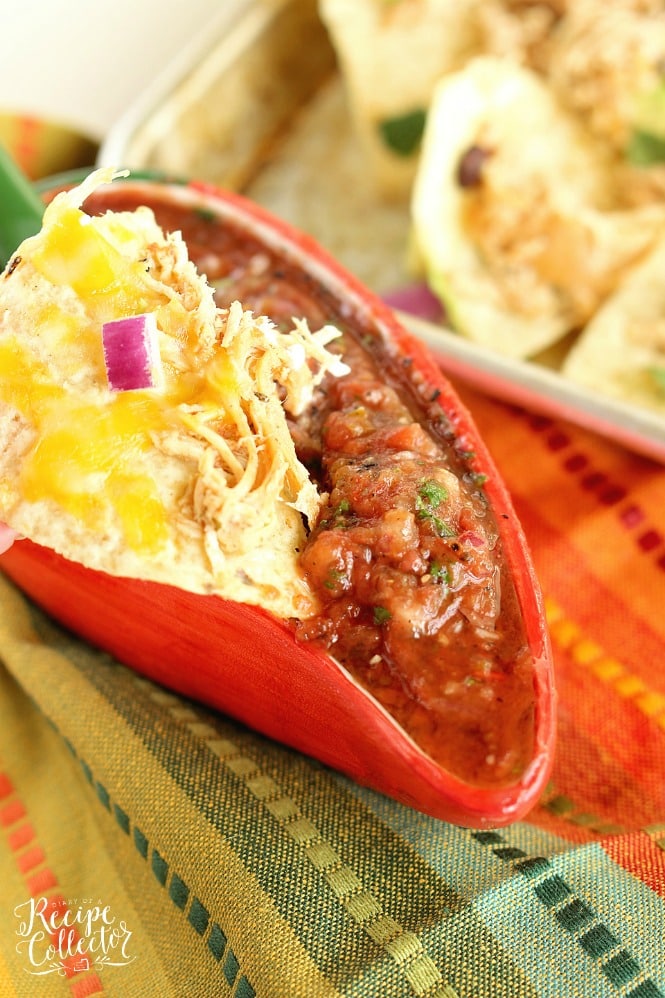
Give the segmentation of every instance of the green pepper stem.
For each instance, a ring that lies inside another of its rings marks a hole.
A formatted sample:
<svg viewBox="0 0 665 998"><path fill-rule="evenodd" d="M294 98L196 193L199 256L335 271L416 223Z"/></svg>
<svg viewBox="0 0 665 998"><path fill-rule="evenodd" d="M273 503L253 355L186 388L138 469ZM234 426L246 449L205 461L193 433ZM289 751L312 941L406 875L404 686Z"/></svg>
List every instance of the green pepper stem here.
<svg viewBox="0 0 665 998"><path fill-rule="evenodd" d="M39 231L44 209L44 205L30 183L4 147L0 143L0 269L4 268L23 240Z"/></svg>

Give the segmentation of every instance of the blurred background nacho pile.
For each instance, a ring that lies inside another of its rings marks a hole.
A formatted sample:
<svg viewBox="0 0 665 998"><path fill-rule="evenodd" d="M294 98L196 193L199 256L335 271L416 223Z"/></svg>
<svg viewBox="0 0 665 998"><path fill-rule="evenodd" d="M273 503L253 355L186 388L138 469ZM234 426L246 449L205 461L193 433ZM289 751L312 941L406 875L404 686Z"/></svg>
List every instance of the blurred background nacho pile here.
<svg viewBox="0 0 665 998"><path fill-rule="evenodd" d="M597 0L469 0L454 4L447 0L243 0L225 7L209 30L191 44L189 58L173 61L109 128L101 145L99 161L201 178L241 191L313 236L374 290L429 320L427 327L413 326L443 357L461 351L469 381L480 366L495 370L497 359L511 362L493 379L504 398L516 401L515 382L523 381L548 412L571 413L584 424L641 444L643 453L665 455L664 348L660 302L652 276L664 238L665 142L665 12L651 0L621 0L608 6ZM635 309L643 287L649 302Z"/></svg>

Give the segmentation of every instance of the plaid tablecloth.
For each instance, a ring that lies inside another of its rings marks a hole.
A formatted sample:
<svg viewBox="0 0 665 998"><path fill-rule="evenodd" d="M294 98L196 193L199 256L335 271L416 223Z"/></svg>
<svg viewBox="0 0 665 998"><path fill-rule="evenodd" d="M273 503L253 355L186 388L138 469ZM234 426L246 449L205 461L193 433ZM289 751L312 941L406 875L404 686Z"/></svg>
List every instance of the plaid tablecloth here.
<svg viewBox="0 0 665 998"><path fill-rule="evenodd" d="M452 827L407 809L192 703L151 684L57 628L0 577L0 996L59 996L316 998L665 998L665 469L575 427L464 392L508 484L529 539L546 598L560 691L559 742L553 779L541 804L525 822L491 833Z"/></svg>

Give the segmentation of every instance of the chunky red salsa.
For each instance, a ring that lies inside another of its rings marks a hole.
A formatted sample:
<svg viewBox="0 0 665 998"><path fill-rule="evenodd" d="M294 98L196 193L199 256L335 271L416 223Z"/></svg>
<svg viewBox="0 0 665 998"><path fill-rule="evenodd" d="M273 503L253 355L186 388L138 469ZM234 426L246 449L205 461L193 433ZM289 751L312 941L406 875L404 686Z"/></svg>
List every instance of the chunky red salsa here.
<svg viewBox="0 0 665 998"><path fill-rule="evenodd" d="M164 229L182 231L194 261L213 284L221 307L239 298L245 306L283 323L304 315L313 329L330 321L344 332L339 346L351 373L323 384L307 413L291 426L298 454L329 498L302 554L302 565L320 599L322 610L315 618L292 622L298 640L322 644L386 709L430 756L468 782L484 786L514 782L533 755L534 695L531 661L513 586L504 568L496 524L484 495L482 479L473 470L435 398L427 397L408 356L394 355L360 316L347 315L343 304L281 253L271 250L231 223L153 197L149 202ZM94 196L88 210L133 209L140 195L119 185Z"/></svg>

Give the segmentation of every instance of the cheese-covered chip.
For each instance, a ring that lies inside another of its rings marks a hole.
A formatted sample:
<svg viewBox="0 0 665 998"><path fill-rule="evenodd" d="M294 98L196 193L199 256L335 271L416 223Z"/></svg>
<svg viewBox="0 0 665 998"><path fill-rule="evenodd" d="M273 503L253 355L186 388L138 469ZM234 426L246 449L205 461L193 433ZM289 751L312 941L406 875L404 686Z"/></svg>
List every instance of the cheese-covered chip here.
<svg viewBox="0 0 665 998"><path fill-rule="evenodd" d="M71 191L60 193L46 209L41 232L24 241L0 278L0 518L21 534L89 567L261 605L282 616L313 613L316 604L297 562L307 526L319 509L320 495L296 454L285 413L301 411L326 372L340 369L340 360L325 345L339 334L332 326L311 333L305 321L295 320L292 329L281 332L268 318L251 314L237 301L227 310L217 309L212 288L191 262L180 233L164 233L148 207L90 217L80 206L98 185L113 180L113 170L101 170ZM149 317L161 372L157 383L118 392L109 381L103 338L104 326L132 316Z"/></svg>

